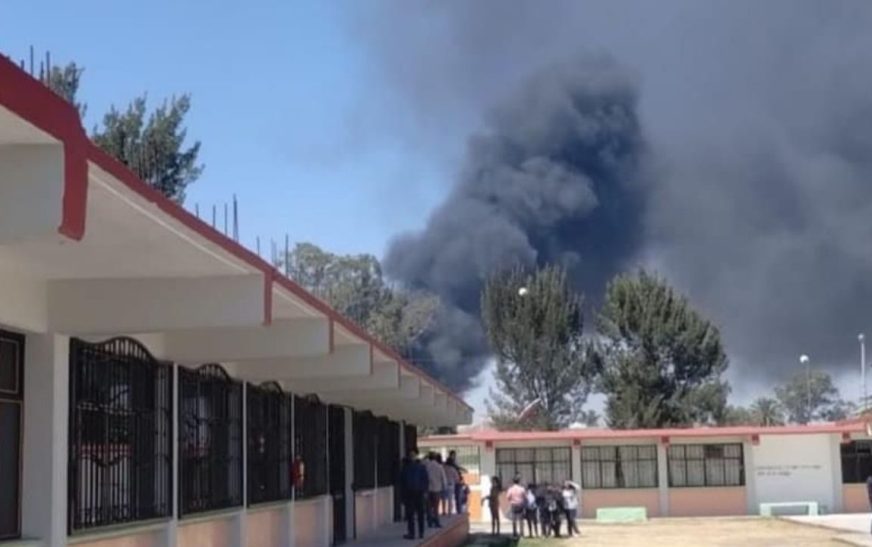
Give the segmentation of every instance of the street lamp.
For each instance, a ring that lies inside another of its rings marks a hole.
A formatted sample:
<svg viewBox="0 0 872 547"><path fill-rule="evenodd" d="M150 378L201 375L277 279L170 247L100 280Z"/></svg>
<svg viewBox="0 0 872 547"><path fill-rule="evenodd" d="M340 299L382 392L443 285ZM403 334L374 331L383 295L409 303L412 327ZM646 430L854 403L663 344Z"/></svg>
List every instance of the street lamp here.
<svg viewBox="0 0 872 547"><path fill-rule="evenodd" d="M865 343L864 336L865 334L861 333L857 337L860 344L860 361L861 383L861 405L864 411L867 409L867 395L866 372Z"/></svg>
<svg viewBox="0 0 872 547"><path fill-rule="evenodd" d="M811 397L811 370L810 359L808 355L802 354L799 359L800 363L806 365L807 369L807 423L811 421L812 406Z"/></svg>
<svg viewBox="0 0 872 547"><path fill-rule="evenodd" d="M528 292L528 291L527 287L523 287L523 286L518 289L518 295L521 296L525 296Z"/></svg>

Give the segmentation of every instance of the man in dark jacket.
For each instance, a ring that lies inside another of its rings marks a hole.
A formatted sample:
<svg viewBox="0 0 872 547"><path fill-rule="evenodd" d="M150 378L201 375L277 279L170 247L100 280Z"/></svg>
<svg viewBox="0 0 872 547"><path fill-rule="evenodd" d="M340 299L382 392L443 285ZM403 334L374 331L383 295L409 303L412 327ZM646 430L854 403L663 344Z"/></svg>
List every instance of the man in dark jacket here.
<svg viewBox="0 0 872 547"><path fill-rule="evenodd" d="M417 519L418 529L418 538L423 538L424 530L424 498L427 493L429 481L426 469L418 457L418 451L410 450L408 456L403 463L400 478L400 486L403 498L407 527L407 533L404 539L415 539L415 530L414 523Z"/></svg>

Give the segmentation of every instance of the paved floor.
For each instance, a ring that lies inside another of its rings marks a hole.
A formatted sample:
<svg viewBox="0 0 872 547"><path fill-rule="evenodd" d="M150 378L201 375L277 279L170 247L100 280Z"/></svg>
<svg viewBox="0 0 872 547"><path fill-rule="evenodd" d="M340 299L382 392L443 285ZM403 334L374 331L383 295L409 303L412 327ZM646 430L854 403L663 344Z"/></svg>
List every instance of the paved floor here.
<svg viewBox="0 0 872 547"><path fill-rule="evenodd" d="M366 538L345 544L354 547L407 547L416 546L439 534L441 532L445 531L458 522L458 516L448 517L444 516L441 519L442 529L425 529L425 538L422 540L408 540L402 539L406 532L406 522L394 523L380 528L372 535Z"/></svg>
<svg viewBox="0 0 872 547"><path fill-rule="evenodd" d="M804 524L845 532L836 538L843 542L849 544L867 547L872 547L872 533L869 532L872 525L872 514L861 513L859 514L836 514L813 516L796 516L784 517L785 519Z"/></svg>

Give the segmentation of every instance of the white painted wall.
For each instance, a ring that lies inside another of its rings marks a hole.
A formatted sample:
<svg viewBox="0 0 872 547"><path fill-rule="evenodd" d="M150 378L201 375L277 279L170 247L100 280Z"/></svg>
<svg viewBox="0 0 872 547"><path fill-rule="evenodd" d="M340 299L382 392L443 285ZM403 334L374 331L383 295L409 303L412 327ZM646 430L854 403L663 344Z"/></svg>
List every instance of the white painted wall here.
<svg viewBox="0 0 872 547"><path fill-rule="evenodd" d="M47 328L47 283L32 276L9 273L0 273L0 323L8 327L37 332L45 332ZM4 259L0 251L0 268Z"/></svg>
<svg viewBox="0 0 872 547"><path fill-rule="evenodd" d="M43 236L56 235L61 221L62 202L64 182L64 160L63 149L60 144L35 144L31 145L10 145L0 146L0 241L4 242L29 240Z"/></svg>
<svg viewBox="0 0 872 547"><path fill-rule="evenodd" d="M25 344L25 365L23 475L22 526L23 536L42 539L44 547L61 547L66 545L67 493L69 338L50 334L46 335L28 335Z"/></svg>
<svg viewBox="0 0 872 547"><path fill-rule="evenodd" d="M821 505L822 511L831 512L834 508L841 485L833 482L832 442L830 435L822 434L818 435L808 434L806 435L779 435L761 436L759 444L751 447L752 465L747 466L748 479L753 479L756 505L766 502L815 501Z"/></svg>

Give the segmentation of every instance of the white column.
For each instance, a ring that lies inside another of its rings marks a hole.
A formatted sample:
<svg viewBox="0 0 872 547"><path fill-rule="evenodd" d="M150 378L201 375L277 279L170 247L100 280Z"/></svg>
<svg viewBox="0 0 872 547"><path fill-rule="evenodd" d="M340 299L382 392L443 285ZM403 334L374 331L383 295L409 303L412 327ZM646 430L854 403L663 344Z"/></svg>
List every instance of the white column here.
<svg viewBox="0 0 872 547"><path fill-rule="evenodd" d="M171 493L172 497L170 504L173 509L171 513L172 519L167 526L165 541L167 547L175 547L178 542L178 517L180 509L178 501L179 499L179 448L178 441L180 389L178 369L178 365L172 364L172 415L171 434L172 464L171 470L172 476L172 483Z"/></svg>
<svg viewBox="0 0 872 547"><path fill-rule="evenodd" d="M842 475L841 452L841 446L842 440L840 434L830 434L831 473L831 488L833 503L833 507L827 512L840 513L843 509L843 492Z"/></svg>
<svg viewBox="0 0 872 547"><path fill-rule="evenodd" d="M660 515L662 517L669 516L669 488L667 446L660 441L657 446L657 458L658 480L659 501Z"/></svg>
<svg viewBox="0 0 872 547"><path fill-rule="evenodd" d="M345 451L346 459L345 492L346 514L346 535L349 542L354 539L355 514L354 493L352 487L354 476L353 424L353 415L351 409L344 409L345 415Z"/></svg>
<svg viewBox="0 0 872 547"><path fill-rule="evenodd" d="M24 435L23 456L22 528L23 536L41 539L45 547L61 547L67 544L67 497L69 405L69 337L51 334L40 335L28 335L26 339L24 371L25 378L23 431Z"/></svg>
<svg viewBox="0 0 872 547"><path fill-rule="evenodd" d="M482 498L490 494L491 479L496 473L496 451L495 447L487 448L485 444L479 445L480 461L480 485ZM482 513L484 521L490 523L491 521L490 511L483 508Z"/></svg>
<svg viewBox="0 0 872 547"><path fill-rule="evenodd" d="M754 448L752 442L743 441L742 445L743 455L743 461L747 510L747 514L754 515L758 513L757 501L756 477L754 459Z"/></svg>
<svg viewBox="0 0 872 547"><path fill-rule="evenodd" d="M242 474L241 478L242 496L242 507L235 519L235 531L238 541L234 544L241 546L246 545L247 541L247 513L248 509L247 496L247 424L247 382L243 382L242 386L241 419L242 453Z"/></svg>
<svg viewBox="0 0 872 547"><path fill-rule="evenodd" d="M581 446L573 443L571 450L571 460L570 465L571 475L571 480L580 486L582 483L581 458Z"/></svg>

